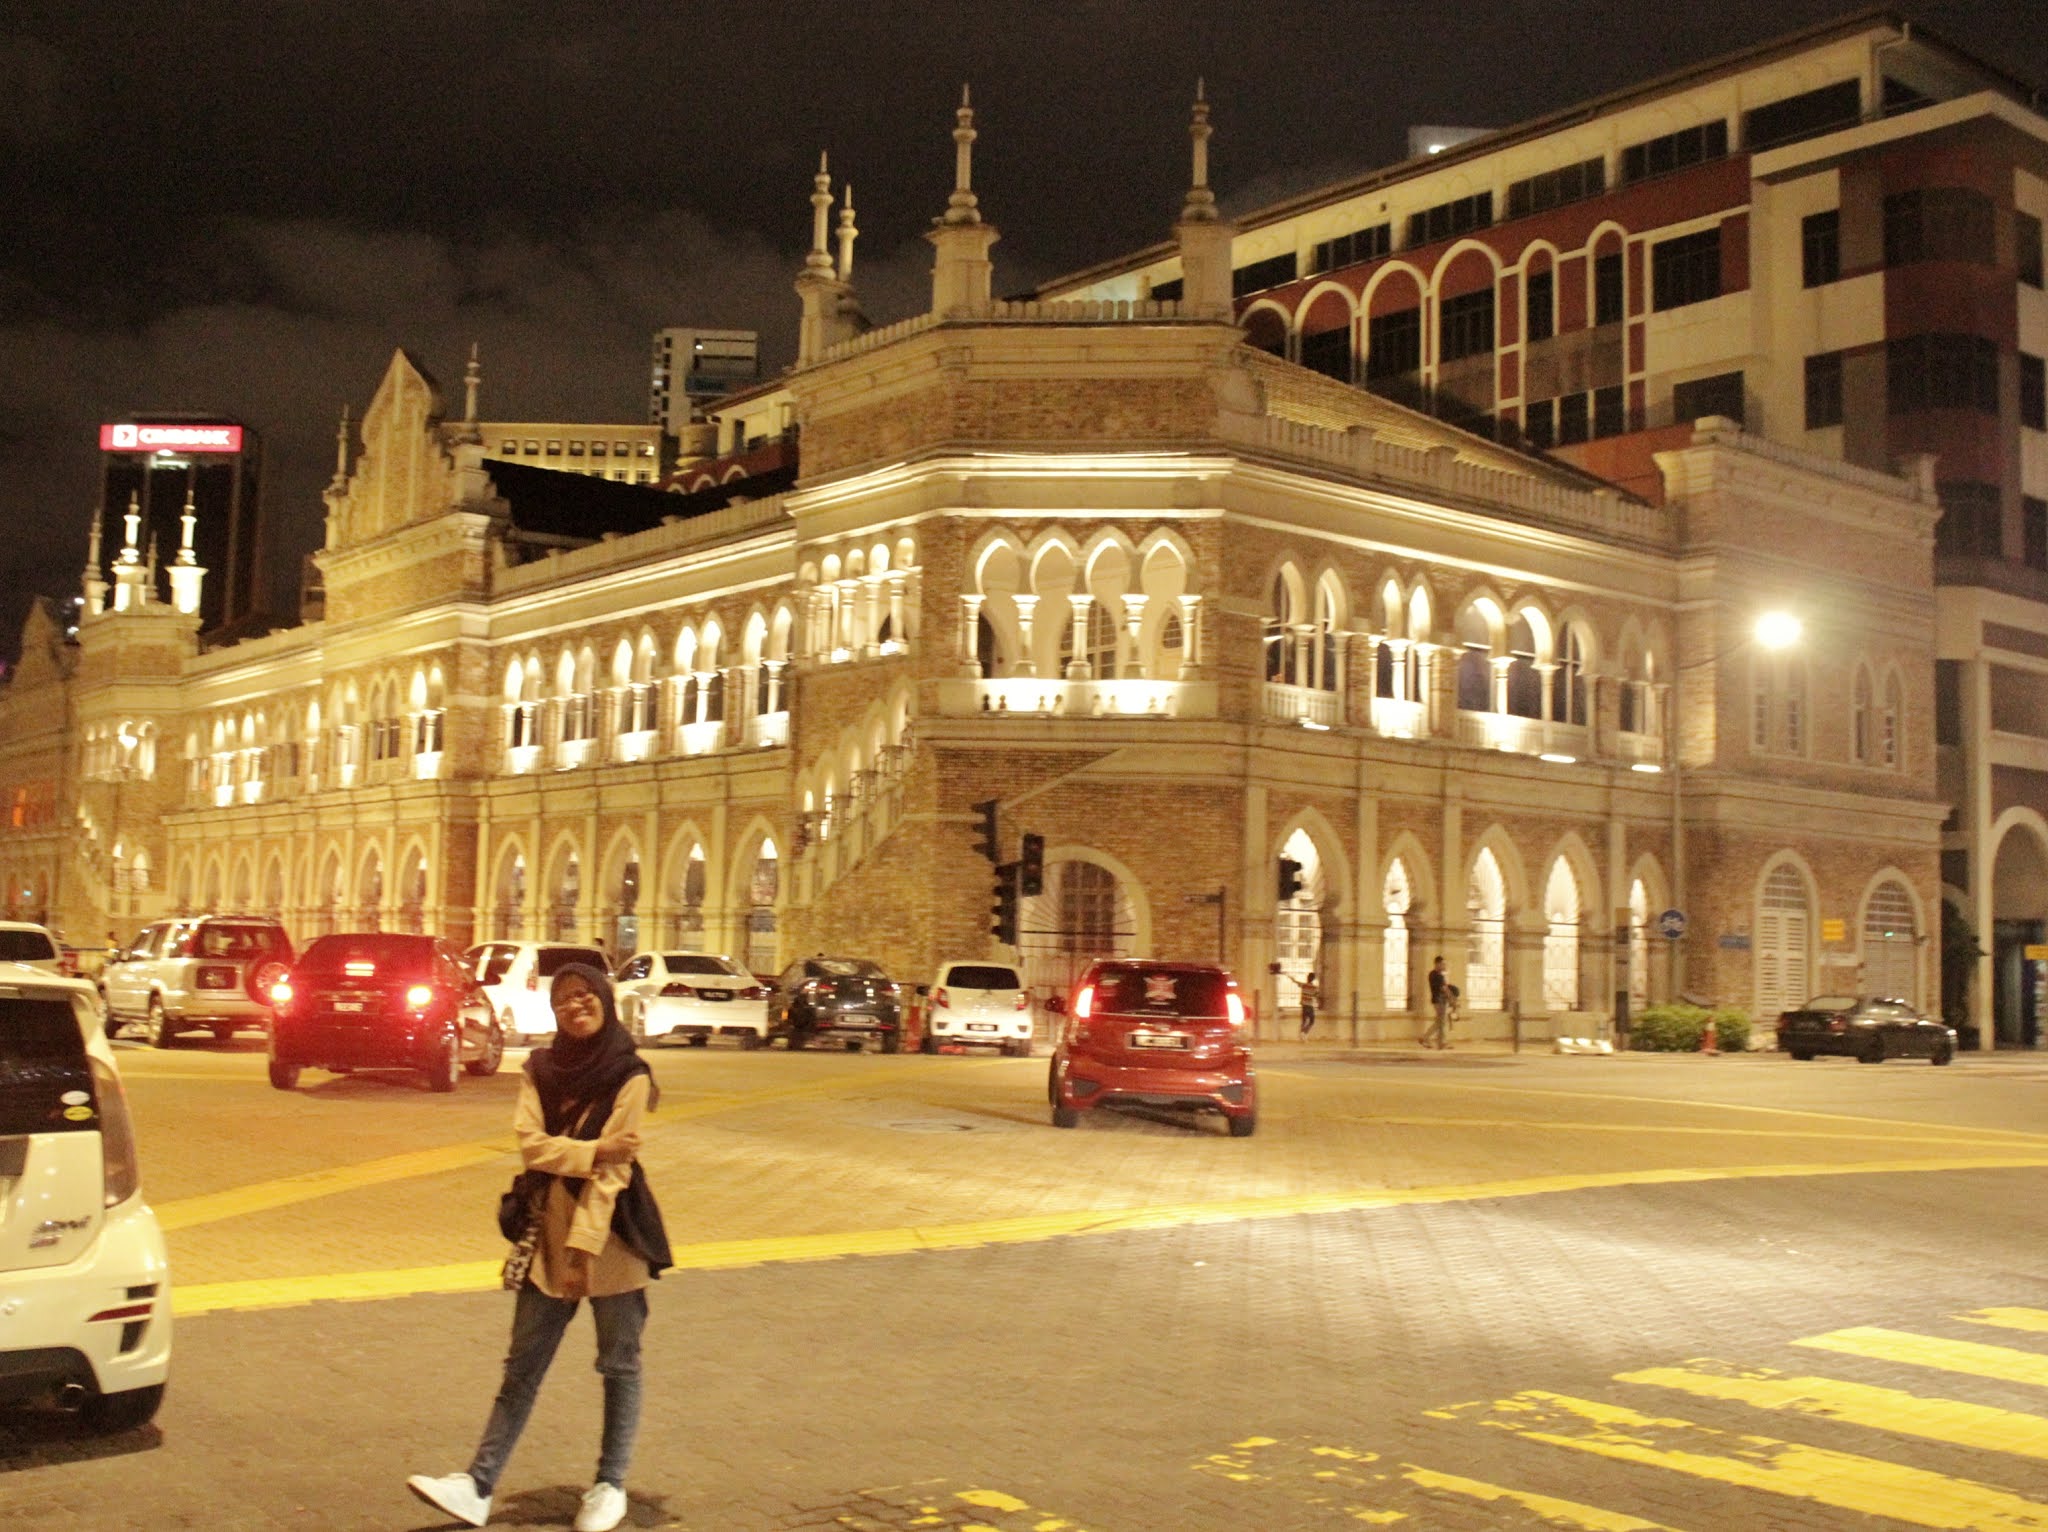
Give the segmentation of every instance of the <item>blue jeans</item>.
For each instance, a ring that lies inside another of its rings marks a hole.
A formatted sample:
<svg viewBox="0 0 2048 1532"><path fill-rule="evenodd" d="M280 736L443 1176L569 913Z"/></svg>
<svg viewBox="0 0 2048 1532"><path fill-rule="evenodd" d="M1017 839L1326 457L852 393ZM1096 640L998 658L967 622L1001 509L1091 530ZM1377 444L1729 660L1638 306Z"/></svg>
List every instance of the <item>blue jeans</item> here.
<svg viewBox="0 0 2048 1532"><path fill-rule="evenodd" d="M531 1412L538 1390L579 1301L551 1298L529 1283L518 1292L503 1380L483 1436L469 1470L480 1495L490 1496ZM604 1414L602 1443L596 1478L623 1489L637 1433L642 1401L641 1341L648 1310L645 1290L590 1299L597 1330L598 1348L595 1369L604 1378Z"/></svg>

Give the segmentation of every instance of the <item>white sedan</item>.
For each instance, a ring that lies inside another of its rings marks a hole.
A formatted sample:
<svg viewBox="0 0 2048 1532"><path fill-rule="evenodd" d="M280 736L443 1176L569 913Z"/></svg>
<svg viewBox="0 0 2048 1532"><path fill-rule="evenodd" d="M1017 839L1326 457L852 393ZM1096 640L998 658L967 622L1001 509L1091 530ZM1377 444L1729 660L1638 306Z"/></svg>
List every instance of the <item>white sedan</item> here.
<svg viewBox="0 0 2048 1532"><path fill-rule="evenodd" d="M744 1049L763 1047L767 1037L766 990L750 972L729 957L715 954L653 951L636 954L619 966L614 980L622 1023L640 1041L687 1036L692 1046L705 1046L713 1035L736 1036Z"/></svg>

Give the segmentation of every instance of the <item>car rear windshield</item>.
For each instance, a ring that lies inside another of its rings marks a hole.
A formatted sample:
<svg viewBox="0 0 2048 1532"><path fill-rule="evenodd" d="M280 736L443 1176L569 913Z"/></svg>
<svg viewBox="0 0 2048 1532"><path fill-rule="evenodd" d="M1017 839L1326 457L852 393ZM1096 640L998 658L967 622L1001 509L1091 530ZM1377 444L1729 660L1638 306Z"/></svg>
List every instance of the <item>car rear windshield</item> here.
<svg viewBox="0 0 2048 1532"><path fill-rule="evenodd" d="M578 963L595 968L601 972L609 973L609 967L601 953L591 949L556 947L543 947L537 953L537 974L542 977L550 977L566 965Z"/></svg>
<svg viewBox="0 0 2048 1532"><path fill-rule="evenodd" d="M425 936L363 933L319 937L309 945L299 961L296 971L310 977L339 977L363 979L424 975L432 970L435 948L433 938Z"/></svg>
<svg viewBox="0 0 2048 1532"><path fill-rule="evenodd" d="M1228 986L1225 976L1216 972L1105 968L1096 979L1096 1014L1165 1015L1184 1017L1223 1018L1228 1014L1226 998Z"/></svg>
<svg viewBox="0 0 2048 1532"><path fill-rule="evenodd" d="M816 974L828 977L884 977L884 972L878 965L866 960L821 957L810 960L809 967Z"/></svg>
<svg viewBox="0 0 2048 1532"><path fill-rule="evenodd" d="M45 932L34 930L8 929L0 931L0 960L29 962L55 959L59 956L51 937Z"/></svg>
<svg viewBox="0 0 2048 1532"><path fill-rule="evenodd" d="M0 1136L63 1131L94 1131L98 1126L91 1075L80 1025L69 998L0 994Z"/></svg>
<svg viewBox="0 0 2048 1532"><path fill-rule="evenodd" d="M967 989L992 990L1015 990L1023 987L1016 971L1002 966L957 964L950 968L946 982L952 986Z"/></svg>
<svg viewBox="0 0 2048 1532"><path fill-rule="evenodd" d="M274 925L255 923L209 923L200 927L188 940L189 955L202 958L241 958L259 956L287 945L282 929Z"/></svg>
<svg viewBox="0 0 2048 1532"><path fill-rule="evenodd" d="M1843 995L1821 995L1809 999L1801 1009L1813 1011L1847 1011L1855 1009L1858 1003L1856 997Z"/></svg>
<svg viewBox="0 0 2048 1532"><path fill-rule="evenodd" d="M732 970L721 958L706 955L669 953L664 956L665 965L669 973L732 976Z"/></svg>

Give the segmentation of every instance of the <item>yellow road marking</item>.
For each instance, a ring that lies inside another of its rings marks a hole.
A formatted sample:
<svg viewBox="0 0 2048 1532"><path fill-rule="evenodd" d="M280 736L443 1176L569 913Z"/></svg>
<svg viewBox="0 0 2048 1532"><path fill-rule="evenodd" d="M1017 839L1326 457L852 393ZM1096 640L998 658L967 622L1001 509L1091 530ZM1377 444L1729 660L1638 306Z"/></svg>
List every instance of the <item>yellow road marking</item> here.
<svg viewBox="0 0 2048 1532"><path fill-rule="evenodd" d="M2048 1460L2048 1419L2002 1409L1829 1378L1784 1375L1768 1369L1737 1369L1725 1363L1697 1360L1682 1368L1651 1368L1617 1375L1616 1381L1670 1388L1700 1396L1816 1416L1948 1443Z"/></svg>
<svg viewBox="0 0 2048 1532"><path fill-rule="evenodd" d="M517 1152L510 1144L488 1144L471 1142L413 1151L353 1165L322 1169L209 1194L180 1199L156 1207L159 1223L167 1232L372 1186L464 1168L505 1158Z"/></svg>
<svg viewBox="0 0 2048 1532"><path fill-rule="evenodd" d="M1824 1140L1871 1143L1890 1142L1936 1147L1967 1145L1974 1147L2007 1147L2007 1140L1933 1135L1933 1130L1918 1134L1883 1134L1855 1131L1765 1128L1746 1125L1716 1126L1626 1122L1361 1114L1344 1114L1340 1120L1382 1125L1457 1128L1523 1128L1585 1132L1662 1133L1687 1135Z"/></svg>
<svg viewBox="0 0 2048 1532"><path fill-rule="evenodd" d="M1529 1510L1553 1522L1594 1532L1675 1532L1663 1524L1561 1498L1517 1490L1411 1465L1404 1468L1403 1478L1423 1488L1460 1494L1486 1502L1505 1501Z"/></svg>
<svg viewBox="0 0 2048 1532"><path fill-rule="evenodd" d="M2035 1155L1852 1163L1655 1169L1565 1174L1511 1181L1422 1188L1355 1190L1113 1210L1077 1209L957 1224L846 1231L713 1242L677 1247L674 1253L678 1270L712 1269L1037 1242L1056 1238L1115 1234L1261 1219L1514 1198L1608 1188L1764 1179L2048 1167L2048 1157ZM327 1283L354 1284L364 1273L207 1285L176 1290L179 1314L274 1306L334 1297L391 1296L396 1292L327 1291ZM495 1285L497 1262L468 1263L481 1277L465 1287L424 1286L419 1291L481 1290ZM464 1267L423 1268L430 1275ZM260 1301L240 1301L242 1292L256 1295Z"/></svg>
<svg viewBox="0 0 2048 1532"><path fill-rule="evenodd" d="M2030 1308L2009 1307L1986 1309L1956 1316L1960 1319L1972 1323L2038 1333L2048 1333L2048 1310Z"/></svg>
<svg viewBox="0 0 2048 1532"><path fill-rule="evenodd" d="M1723 1432L1678 1419L1650 1417L1622 1407L1540 1391L1530 1391L1477 1408L1489 1412L1483 1422L1558 1447L1925 1527L1990 1532L2044 1532L2048 1527L2048 1506L1989 1485L1871 1458L1758 1436ZM1457 1412L1431 1410L1430 1414L1455 1419Z"/></svg>
<svg viewBox="0 0 2048 1532"><path fill-rule="evenodd" d="M1855 1327L1791 1342L1799 1346L1950 1371L2001 1381L2048 1387L2048 1355L1968 1341L1943 1339L1875 1327Z"/></svg>

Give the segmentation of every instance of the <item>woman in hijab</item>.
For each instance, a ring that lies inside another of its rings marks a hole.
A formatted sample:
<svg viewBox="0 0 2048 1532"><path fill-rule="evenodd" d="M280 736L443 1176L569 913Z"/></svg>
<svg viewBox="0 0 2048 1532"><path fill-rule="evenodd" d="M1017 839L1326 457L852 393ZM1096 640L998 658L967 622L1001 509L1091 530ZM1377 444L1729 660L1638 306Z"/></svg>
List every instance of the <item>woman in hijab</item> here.
<svg viewBox="0 0 2048 1532"><path fill-rule="evenodd" d="M641 1338L647 1314L646 1287L671 1262L658 1208L637 1160L641 1123L657 1097L651 1072L618 1018L610 981L595 967L570 963L553 975L550 998L558 1028L551 1046L529 1054L513 1122L525 1166L544 1182L533 1261L519 1287L503 1381L469 1470L440 1477L412 1476L407 1485L426 1502L473 1527L486 1524L496 1482L527 1420L542 1380L580 1300L589 1297L597 1327L597 1370L604 1379L604 1430L595 1481L581 1501L575 1532L608 1532L622 1521L628 1504L623 1488L642 1408Z"/></svg>

